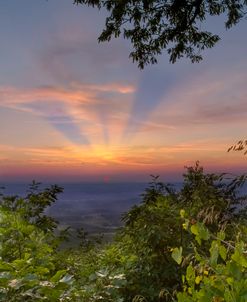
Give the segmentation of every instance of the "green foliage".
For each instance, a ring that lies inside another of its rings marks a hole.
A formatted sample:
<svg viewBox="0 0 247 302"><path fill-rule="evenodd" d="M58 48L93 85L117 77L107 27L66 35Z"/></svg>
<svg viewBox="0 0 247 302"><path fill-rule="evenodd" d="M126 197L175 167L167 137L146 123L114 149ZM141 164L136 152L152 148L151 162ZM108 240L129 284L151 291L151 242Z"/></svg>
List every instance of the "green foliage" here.
<svg viewBox="0 0 247 302"><path fill-rule="evenodd" d="M24 219L40 228L45 231L53 231L57 226L57 222L52 218L44 214L45 210L55 202L57 201L57 194L63 192L62 188L56 185L50 187L40 191L40 183L33 182L28 189L26 197L12 196L2 196L1 200L0 202L3 208L8 210L12 212L20 212Z"/></svg>
<svg viewBox="0 0 247 302"><path fill-rule="evenodd" d="M213 227L217 228L218 224L224 225L223 224L229 221L239 221L239 219L246 219L246 196L240 196L239 191L245 183L247 177L245 174L238 177L233 177L225 173L218 174L210 173L204 173L203 167L201 167L197 161L194 167L187 167L187 172L184 176L184 183L182 189L176 196L177 202L180 203L181 208L188 208L188 215L196 219L203 220L203 222Z"/></svg>
<svg viewBox="0 0 247 302"><path fill-rule="evenodd" d="M15 302L22 301L72 301L67 299L72 278L67 272L67 270L58 270L55 265L56 252L50 240L48 233L43 231L39 228L23 219L22 215L17 212L10 212L2 208L0 210L1 215L0 220L0 237L1 241L0 258L0 301L11 301Z"/></svg>
<svg viewBox="0 0 247 302"><path fill-rule="evenodd" d="M227 29L237 24L240 20L244 18L247 5L246 0L238 0L234 1L228 0L196 0L182 1L174 0L170 1L158 0L139 0L135 1L129 0L125 1L113 0L74 0L74 4L83 4L99 8L104 8L109 12L109 16L106 18L105 27L99 37L99 41L110 41L112 37L118 37L122 34L124 38L130 40L134 49L130 54L131 59L137 62L140 68L144 68L145 65L157 63L157 56L161 54L163 50L166 50L172 63L183 56L187 57L193 62L199 62L202 58L201 53L203 49L212 47L220 40L219 36L205 30L202 25L209 16L215 16L224 15L226 18L225 25Z"/></svg>
<svg viewBox="0 0 247 302"><path fill-rule="evenodd" d="M167 197L161 196L151 202L146 203L144 197L144 203L137 207L124 216L126 224L119 237L119 239L122 244L122 249L126 253L134 255L134 261L131 270L126 271L126 277L128 281L128 293L132 298L136 295L140 295L147 298L150 302L157 300L159 291L164 285L168 288L173 290L179 284L175 282L179 277L179 272L172 262L170 253L170 249L174 246L174 242L181 242L184 236L180 231L180 227L179 210L177 206L171 203Z"/></svg>
<svg viewBox="0 0 247 302"><path fill-rule="evenodd" d="M37 187L24 198L14 197L2 197L2 204L0 208L0 301L38 301L115 302L198 301L202 302L215 301L246 301L247 280L246 238L247 234L246 219L246 197L240 197L238 191L245 181L246 176L231 178L226 174L207 174L197 162L194 167L188 167L184 177L184 182L180 190L176 190L170 185L161 183L158 177L154 177L142 196L142 202L123 215L123 225L113 242L106 245L95 241L89 241L86 232L82 229L78 231L79 244L77 249L58 250L57 237L54 235L55 225L50 223L53 219L43 219L46 207L53 203L61 189L54 187L39 192Z"/></svg>
<svg viewBox="0 0 247 302"><path fill-rule="evenodd" d="M58 245L58 239L53 232L57 225L56 221L44 214L47 207L57 200L57 194L62 192L62 188L56 186L52 186L43 190L39 190L39 184L33 182L28 191L26 197L22 198L17 196L2 196L0 210L0 239L1 243L0 254L0 301L11 301L15 302L22 301L73 301L71 297L71 292L73 292L73 278L68 272L67 268L60 269L57 261L58 255L57 247Z"/></svg>
<svg viewBox="0 0 247 302"><path fill-rule="evenodd" d="M71 294L72 301L85 302L103 301L104 302L116 301L120 302L123 301L123 292L126 287L126 278L123 269L124 257L114 244L112 244L107 247L91 244L87 247L83 246L77 250L72 250L62 251L58 257L62 260L63 258L64 268L60 266L60 269L66 269L69 274L73 275L74 282Z"/></svg>
<svg viewBox="0 0 247 302"><path fill-rule="evenodd" d="M239 228L236 224L235 228L237 232L230 242L225 240L226 235L224 231L220 230L216 235L204 227L201 223L197 223L188 227L188 230L196 236L196 240L199 245L201 245L202 241L209 241L209 248L206 254L199 251L198 246L194 245L194 252L189 263L186 268L186 273L182 276L183 284L183 291L177 293L178 302L196 301L199 302L223 301L230 302L236 301L243 302L247 300L247 259L246 255L247 251L247 243L246 238L247 232L247 228L242 226Z"/></svg>
<svg viewBox="0 0 247 302"><path fill-rule="evenodd" d="M172 258L179 264L181 264L182 260L182 253L183 249L182 247L178 248L177 247L173 249L172 250Z"/></svg>
<svg viewBox="0 0 247 302"><path fill-rule="evenodd" d="M126 301L130 301L136 296L144 298L148 301L157 301L161 289L167 299L172 296L175 291L182 287L181 275L184 271L184 266L193 253L193 236L198 244L209 239L209 230L216 232L220 226L226 228L226 237L231 237L235 230L235 221L246 223L246 204L242 204L246 197L239 197L238 191L245 181L246 176L231 178L226 174L206 174L198 162L194 167L188 167L184 177L184 182L181 190L177 191L169 185L162 184L156 176L143 196L143 202L138 206L134 206L128 213L123 216L124 226L118 237L118 249L125 261L116 263L118 268L122 267L127 280L126 289L123 293ZM208 247L208 242L200 246L199 252L205 253ZM172 258L184 265L179 268L173 264ZM187 233L185 229L191 224L191 232ZM182 252L187 257L182 259ZM241 211L236 207L242 206ZM180 248L175 247L179 242ZM223 247L220 254L224 254ZM127 259L131 259L130 264Z"/></svg>

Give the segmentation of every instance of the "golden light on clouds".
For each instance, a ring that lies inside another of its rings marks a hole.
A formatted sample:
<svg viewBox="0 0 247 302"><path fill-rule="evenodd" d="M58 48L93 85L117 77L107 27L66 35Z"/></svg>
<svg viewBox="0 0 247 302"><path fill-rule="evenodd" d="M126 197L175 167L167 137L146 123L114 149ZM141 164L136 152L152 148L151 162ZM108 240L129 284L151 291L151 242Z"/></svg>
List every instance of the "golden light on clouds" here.
<svg viewBox="0 0 247 302"><path fill-rule="evenodd" d="M213 20L211 26L218 31L222 39L215 48L205 53L203 61L199 64L191 64L186 60L181 59L175 64L169 64L166 56L160 56L157 65L147 67L141 71L128 58L130 51L128 40L114 39L109 43L98 43L97 38L104 22L104 16L100 17L97 11L85 8L81 10L71 5L70 1L63 1L57 6L54 1L37 1L31 6L20 1L5 1L4 8L5 13L0 20L2 51L0 59L0 180L31 179L42 180L101 180L107 175L113 180L137 181L148 178L150 174L159 174L172 178L182 174L184 165L191 165L198 159L205 167L214 170L238 172L247 169L247 158L239 153L227 153L227 148L240 139L246 138L247 120L247 68L246 53L247 45L245 37L246 25L240 24L226 33L218 27L218 23Z"/></svg>
<svg viewBox="0 0 247 302"><path fill-rule="evenodd" d="M135 111L138 86L126 83L110 82L103 84L96 84L72 82L66 86L44 86L36 88L19 89L14 87L0 87L1 128L5 130L0 135L1 140L0 151L0 168L2 177L20 175L22 171L27 177L43 175L50 175L55 178L69 176L76 179L81 176L95 178L104 175L110 175L114 180L114 174L128 180L128 172L132 175L166 174L181 171L185 165L191 165L197 160L201 160L203 164L211 169L229 167L240 170L246 167L246 161L239 154L230 154L225 151L235 140L235 132L241 137L245 134L247 113L246 93L243 75L232 82L229 75L212 83L206 74L196 79L190 78L164 95L153 109L143 115L140 107L140 113ZM239 90L235 95L232 91L233 86L238 84ZM211 101L215 97L219 98L217 102ZM208 83L205 88L202 83ZM231 102L234 96L235 103Z"/></svg>

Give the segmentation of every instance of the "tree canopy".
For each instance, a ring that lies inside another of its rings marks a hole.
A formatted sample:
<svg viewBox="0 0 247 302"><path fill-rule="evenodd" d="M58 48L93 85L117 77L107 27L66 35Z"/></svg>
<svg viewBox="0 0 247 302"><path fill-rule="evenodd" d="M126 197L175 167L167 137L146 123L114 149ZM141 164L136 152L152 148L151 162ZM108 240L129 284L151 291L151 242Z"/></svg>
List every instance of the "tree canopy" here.
<svg viewBox="0 0 247 302"><path fill-rule="evenodd" d="M158 177L153 176L150 185L142 195L142 201L123 215L123 224L112 241L106 244L85 237L85 232L80 232L81 243L77 246L65 245L61 236L57 237L59 229L52 218L46 215L46 209L55 202L62 188L55 186L42 189L37 182L32 183L25 197L0 195L0 302L114 302L166 302L207 302L212 301L247 302L247 260L246 256L247 244L247 210L246 197L238 192L246 181L247 176L232 177L226 174L207 174L197 161L195 166L187 167L180 188L160 182Z"/></svg>
<svg viewBox="0 0 247 302"><path fill-rule="evenodd" d="M145 65L157 63L157 56L161 54L163 50L166 50L169 56L170 62L174 63L178 59L182 57L187 57L193 62L197 62L203 59L201 53L205 48L211 48L220 40L220 36L203 29L202 25L209 16L214 16L225 15L225 27L228 29L238 23L246 14L247 0L74 0L74 4L83 4L101 9L103 8L107 10L109 14L105 21L105 27L98 39L101 42L106 41L110 41L112 37L119 37L121 34L125 38L130 40L134 50L130 53L130 57L142 69Z"/></svg>

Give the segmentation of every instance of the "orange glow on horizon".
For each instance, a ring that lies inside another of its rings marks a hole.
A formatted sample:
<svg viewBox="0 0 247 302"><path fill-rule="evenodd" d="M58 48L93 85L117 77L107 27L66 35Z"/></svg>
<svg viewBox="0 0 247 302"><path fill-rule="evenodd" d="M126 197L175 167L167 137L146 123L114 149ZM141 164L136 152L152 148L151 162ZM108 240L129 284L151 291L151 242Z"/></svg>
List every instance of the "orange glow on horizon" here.
<svg viewBox="0 0 247 302"><path fill-rule="evenodd" d="M171 90L168 95L157 104L149 114L142 119L136 117L133 110L135 103L134 94L137 89L134 85L124 84L113 82L98 85L94 84L70 83L67 88L60 86L47 86L29 89L19 89L12 87L0 87L1 107L6 113L1 120L6 133L0 148L0 174L1 180L8 176L13 178L17 175L30 175L60 177L67 177L98 178L102 180L105 175L113 179L117 176L129 179L128 175L134 179L152 174L181 175L185 165L193 165L199 159L206 169L226 171L244 171L247 167L246 158L241 154L225 152L234 141L234 132L242 136L246 119L242 113L247 108L243 98L244 92L239 93L239 104L233 106L229 98L223 107L220 103L205 106L207 98L212 98L214 93L221 94L224 84L222 79L203 88L201 84L205 78L199 79L197 84L188 81L177 90ZM11 118L5 118L12 115L16 124L10 123ZM231 85L230 79L226 75L225 82Z"/></svg>

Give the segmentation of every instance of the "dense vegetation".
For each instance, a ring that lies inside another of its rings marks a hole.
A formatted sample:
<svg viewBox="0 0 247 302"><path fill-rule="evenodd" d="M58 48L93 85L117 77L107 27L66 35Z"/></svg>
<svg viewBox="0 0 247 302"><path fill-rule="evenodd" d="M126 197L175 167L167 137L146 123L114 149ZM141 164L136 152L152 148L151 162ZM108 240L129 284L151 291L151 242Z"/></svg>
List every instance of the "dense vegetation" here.
<svg viewBox="0 0 247 302"><path fill-rule="evenodd" d="M103 244L87 240L84 233L80 233L81 241L77 249L61 249L60 245L65 238L66 232L58 232L56 221L46 215L46 208L56 201L57 195L62 189L55 186L40 191L38 185L34 183L25 198L1 196L0 234L1 238L0 259L0 301L106 301L126 302L135 301L199 301L204 302L215 301L247 301L247 258L246 197L239 197L239 190L246 180L245 175L233 179L224 174L205 174L198 163L193 167L188 167L185 174L182 189L178 191L171 186L160 182L155 176L143 195L142 203L133 207L129 212L123 215L124 224L111 243Z"/></svg>

